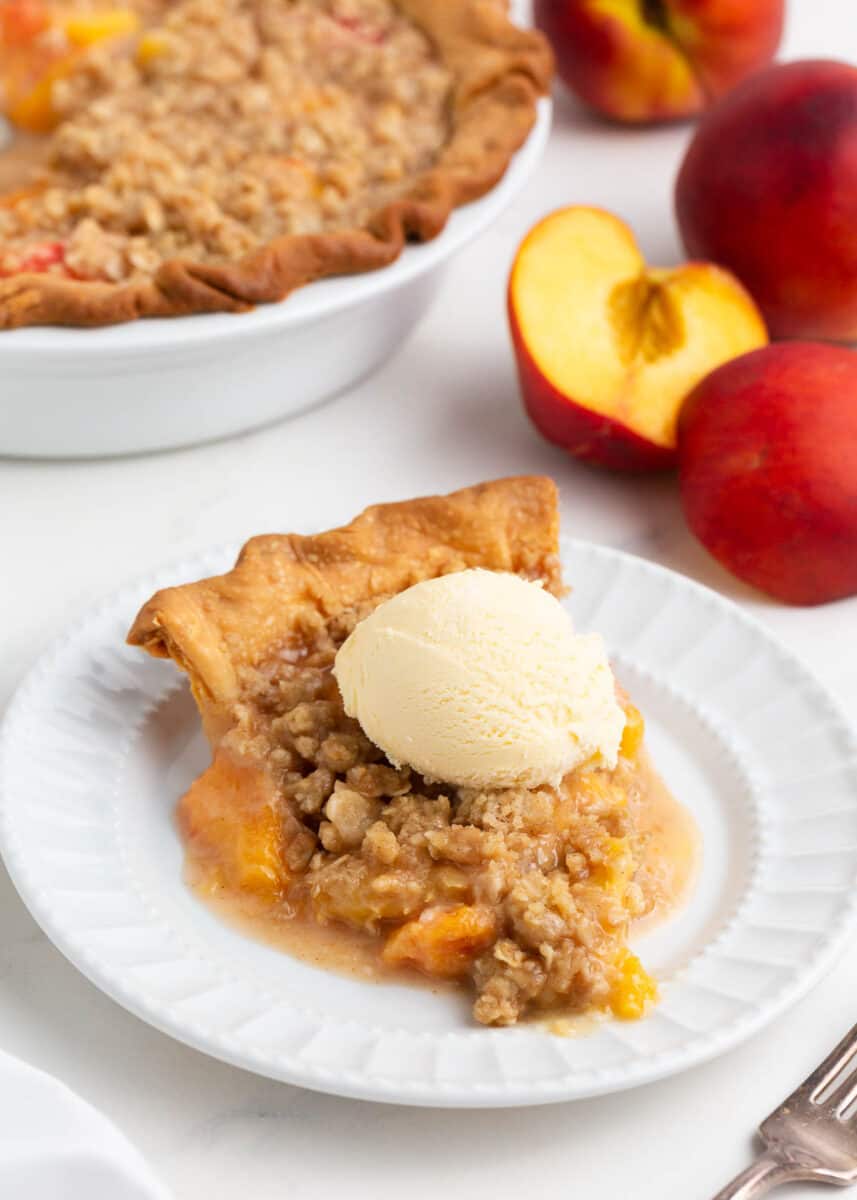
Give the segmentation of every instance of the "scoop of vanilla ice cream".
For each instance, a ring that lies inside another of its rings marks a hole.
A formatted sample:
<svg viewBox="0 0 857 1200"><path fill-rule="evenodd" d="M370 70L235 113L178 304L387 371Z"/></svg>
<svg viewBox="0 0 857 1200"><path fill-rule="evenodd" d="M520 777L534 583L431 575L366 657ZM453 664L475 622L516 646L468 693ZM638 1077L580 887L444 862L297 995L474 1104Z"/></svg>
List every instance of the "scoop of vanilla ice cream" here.
<svg viewBox="0 0 857 1200"><path fill-rule="evenodd" d="M626 717L616 698L614 680L600 636L575 634L570 617L558 600L540 586L510 574L471 569L418 583L382 604L357 625L336 656L334 671L347 711L396 766L408 765L427 777L454 785L487 788L556 786L567 772L586 762L614 767Z"/></svg>

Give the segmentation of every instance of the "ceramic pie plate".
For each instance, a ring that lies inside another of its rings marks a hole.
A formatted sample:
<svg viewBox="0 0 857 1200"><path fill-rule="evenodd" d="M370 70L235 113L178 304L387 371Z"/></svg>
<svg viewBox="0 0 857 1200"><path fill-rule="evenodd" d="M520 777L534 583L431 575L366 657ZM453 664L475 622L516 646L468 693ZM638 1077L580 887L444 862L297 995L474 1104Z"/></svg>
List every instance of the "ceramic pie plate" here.
<svg viewBox="0 0 857 1200"><path fill-rule="evenodd" d="M540 1024L492 1030L474 1026L466 997L417 988L354 981L300 963L221 924L182 883L182 850L171 819L176 800L209 759L192 699L174 667L126 647L122 641L136 609L157 588L225 570L234 561L235 547L223 548L156 573L116 595L58 642L35 667L10 705L0 737L0 849L23 900L51 940L94 984L146 1022L205 1053L274 1079L341 1095L416 1105L491 1106L534 1104L597 1095L659 1079L718 1055L750 1036L805 993L833 963L853 929L857 899L857 738L803 665L735 605L678 575L608 548L566 539L563 545L565 575L575 585L568 604L579 629L603 632L618 675L646 715L650 748L671 789L694 813L703 837L703 859L693 896L676 917L635 944L661 982L662 1003L639 1023L602 1022L576 1037L559 1037Z"/></svg>

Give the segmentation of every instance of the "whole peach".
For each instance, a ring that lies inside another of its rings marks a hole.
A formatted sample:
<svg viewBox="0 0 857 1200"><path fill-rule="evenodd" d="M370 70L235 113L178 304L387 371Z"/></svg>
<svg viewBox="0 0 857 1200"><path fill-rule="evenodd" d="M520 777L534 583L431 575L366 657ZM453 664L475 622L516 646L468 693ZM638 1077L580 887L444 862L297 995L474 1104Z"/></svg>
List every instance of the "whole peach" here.
<svg viewBox="0 0 857 1200"><path fill-rule="evenodd" d="M857 67L834 61L802 61L770 68L737 87L703 121L687 152L677 180L675 210L688 254L705 256L733 270L756 298L774 337L857 340Z"/></svg>
<svg viewBox="0 0 857 1200"><path fill-rule="evenodd" d="M688 117L704 110L712 101L753 71L767 64L775 53L783 31L784 0L610 0L535 0L535 22L549 37L556 53L559 73L569 88L594 109L622 121L640 122Z"/></svg>
<svg viewBox="0 0 857 1200"><path fill-rule="evenodd" d="M759 349L728 362L711 373L688 395L679 418L679 472L682 503L690 528L715 558L742 580L775 597L794 604L818 604L857 593L857 354L842 347L806 342L790 342Z"/></svg>

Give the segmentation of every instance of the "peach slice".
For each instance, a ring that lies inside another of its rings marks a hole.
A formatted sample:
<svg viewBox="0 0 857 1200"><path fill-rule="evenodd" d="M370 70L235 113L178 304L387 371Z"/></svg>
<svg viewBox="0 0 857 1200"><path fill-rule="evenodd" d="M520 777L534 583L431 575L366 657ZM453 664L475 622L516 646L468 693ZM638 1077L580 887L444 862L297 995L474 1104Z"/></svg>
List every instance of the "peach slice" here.
<svg viewBox="0 0 857 1200"><path fill-rule="evenodd" d="M141 19L133 10L107 7L88 10L65 10L37 0L5 0L0 6L0 107L13 125L29 133L42 134L51 131L57 118L53 103L54 85L71 71L82 53L94 44L135 34Z"/></svg>
<svg viewBox="0 0 857 1200"><path fill-rule="evenodd" d="M466 974L479 954L496 939L496 924L490 909L478 906L461 905L451 909L426 909L417 920L410 921L393 932L387 940L382 955L384 962L390 965L411 965L432 977L453 978Z"/></svg>
<svg viewBox="0 0 857 1200"><path fill-rule="evenodd" d="M629 951L624 951L617 962L619 975L610 998L609 1007L615 1017L621 1020L639 1020L658 998L658 989L656 981L645 971L638 957Z"/></svg>
<svg viewBox="0 0 857 1200"><path fill-rule="evenodd" d="M676 419L684 397L705 375L725 361L767 343L766 327L752 299L732 275L711 263L689 263L673 269L649 268L628 226L605 210L574 206L549 215L528 234L517 253L509 281L508 310L524 403L532 421L546 438L586 461L611 468L638 471L666 468L676 461Z"/></svg>
<svg viewBox="0 0 857 1200"><path fill-rule="evenodd" d="M177 817L180 830L187 846L196 881L211 893L223 889L255 896L270 904L280 898L288 883L288 871L284 861L283 828L278 813L278 795L273 780L263 772L221 749L217 751L213 763L192 785L179 802Z"/></svg>

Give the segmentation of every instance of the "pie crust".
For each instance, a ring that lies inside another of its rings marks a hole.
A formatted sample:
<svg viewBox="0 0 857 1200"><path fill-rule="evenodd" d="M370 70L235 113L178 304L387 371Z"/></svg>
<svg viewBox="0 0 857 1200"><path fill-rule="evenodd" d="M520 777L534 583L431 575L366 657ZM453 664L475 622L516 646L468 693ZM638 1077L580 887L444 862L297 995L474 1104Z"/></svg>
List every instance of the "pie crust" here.
<svg viewBox="0 0 857 1200"><path fill-rule="evenodd" d="M542 581L554 594L561 594L556 487L545 477L518 477L480 484L454 493L370 507L345 527L314 535L262 535L249 540L229 574L157 592L140 611L127 639L156 657L171 658L187 673L209 737L214 746L235 721L234 706L242 701L241 670L258 667L280 647L304 645L327 621L376 603L424 579L472 567L511 572Z"/></svg>

